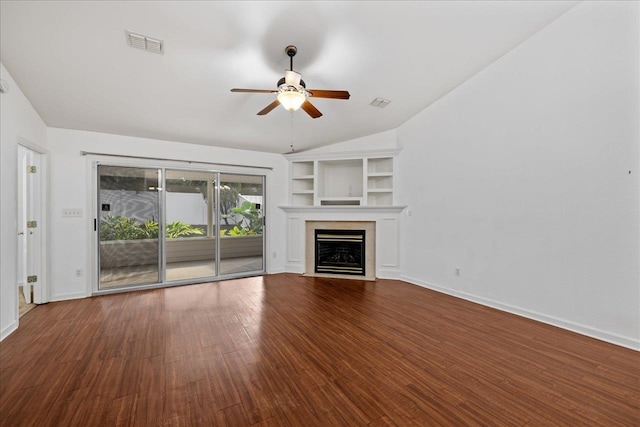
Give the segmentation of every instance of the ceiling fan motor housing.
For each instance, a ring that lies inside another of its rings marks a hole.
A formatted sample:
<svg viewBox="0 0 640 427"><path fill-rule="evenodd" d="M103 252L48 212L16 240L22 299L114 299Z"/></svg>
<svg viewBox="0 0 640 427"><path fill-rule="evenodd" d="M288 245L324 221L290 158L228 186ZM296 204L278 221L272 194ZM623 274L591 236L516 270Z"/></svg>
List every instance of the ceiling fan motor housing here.
<svg viewBox="0 0 640 427"><path fill-rule="evenodd" d="M285 77L284 77L280 79L277 84L277 87L279 87L286 83ZM303 86L301 87L306 88L306 84L305 83L301 78L300 82L300 86Z"/></svg>

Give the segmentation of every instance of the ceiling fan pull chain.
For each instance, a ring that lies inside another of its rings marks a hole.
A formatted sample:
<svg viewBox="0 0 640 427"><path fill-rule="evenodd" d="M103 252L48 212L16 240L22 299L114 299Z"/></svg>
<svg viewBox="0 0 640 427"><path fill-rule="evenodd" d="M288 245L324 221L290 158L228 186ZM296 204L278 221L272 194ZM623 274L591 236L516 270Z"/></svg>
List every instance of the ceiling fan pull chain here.
<svg viewBox="0 0 640 427"><path fill-rule="evenodd" d="M291 152L294 152L295 150L293 145L294 139L294 127L293 129L294 114L292 111L290 114L290 139L291 143L290 144Z"/></svg>

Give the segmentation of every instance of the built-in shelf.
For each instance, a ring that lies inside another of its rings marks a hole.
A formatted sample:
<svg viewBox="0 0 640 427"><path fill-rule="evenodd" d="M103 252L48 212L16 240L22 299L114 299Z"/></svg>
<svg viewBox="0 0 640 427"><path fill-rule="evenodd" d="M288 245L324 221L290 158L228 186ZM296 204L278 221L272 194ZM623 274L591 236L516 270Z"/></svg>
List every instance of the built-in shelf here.
<svg viewBox="0 0 640 427"><path fill-rule="evenodd" d="M368 174L385 173L393 173L393 157L382 157L380 158L368 158L368 163L367 172Z"/></svg>
<svg viewBox="0 0 640 427"><path fill-rule="evenodd" d="M396 151L387 151L383 152L357 153L347 153L343 154L331 153L324 156L302 155L294 155L288 156L290 160L290 199L292 205L325 207L330 206L392 206L394 202L394 167Z"/></svg>
<svg viewBox="0 0 640 427"><path fill-rule="evenodd" d="M292 163L292 177L295 178L310 176L314 177L314 161L303 161L297 162Z"/></svg>

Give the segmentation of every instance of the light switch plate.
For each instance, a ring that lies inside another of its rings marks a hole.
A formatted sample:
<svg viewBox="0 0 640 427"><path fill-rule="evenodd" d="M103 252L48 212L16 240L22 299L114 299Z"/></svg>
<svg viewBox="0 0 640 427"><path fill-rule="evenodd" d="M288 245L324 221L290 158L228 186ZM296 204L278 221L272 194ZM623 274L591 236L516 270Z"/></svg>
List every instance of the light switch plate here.
<svg viewBox="0 0 640 427"><path fill-rule="evenodd" d="M81 217L83 216L82 211L82 209L78 208L64 208L62 211L62 217Z"/></svg>

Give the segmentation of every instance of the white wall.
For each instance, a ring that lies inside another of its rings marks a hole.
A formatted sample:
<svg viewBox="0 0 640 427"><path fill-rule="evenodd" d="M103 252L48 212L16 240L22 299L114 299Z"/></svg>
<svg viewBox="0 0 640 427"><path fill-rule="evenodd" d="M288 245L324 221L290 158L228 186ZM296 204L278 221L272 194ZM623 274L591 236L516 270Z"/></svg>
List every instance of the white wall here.
<svg viewBox="0 0 640 427"><path fill-rule="evenodd" d="M380 150L393 150L398 148L397 146L396 129L371 135L343 142L304 151L305 154L341 153L363 151L361 152Z"/></svg>
<svg viewBox="0 0 640 427"><path fill-rule="evenodd" d="M630 347L640 348L639 153L639 89L638 2L582 2L543 30L398 129L398 142L403 148L399 158L401 181L401 201L408 204L413 215L403 219L403 276L406 280L501 308ZM461 276L455 276L455 267L461 268Z"/></svg>
<svg viewBox="0 0 640 427"><path fill-rule="evenodd" d="M267 178L267 260L269 273L280 272L284 270L285 239L283 239L285 223L284 214L277 206L287 202L287 179L288 163L281 155L138 138L64 129L48 128L48 138L51 150L51 300L58 300L88 296L89 276L75 277L75 269L83 269L86 273L91 273L91 238L93 219L91 211L93 205L92 158L80 155L81 151L199 161L274 167L273 171L265 171ZM83 208L83 218L62 218L62 208ZM101 158L104 163L110 161L120 163L127 161L116 158ZM138 161L137 164L149 165L148 161ZM184 168L185 164L175 164ZM273 251L278 257L273 258Z"/></svg>
<svg viewBox="0 0 640 427"><path fill-rule="evenodd" d="M16 182L17 176L16 166L18 138L22 138L30 143L43 149L47 150L46 126L4 66L0 63L0 78L8 82L9 92L0 95L0 198L1 202L0 217L0 340L16 329L18 324L17 301L16 257L17 243L17 207L16 196L17 186Z"/></svg>

